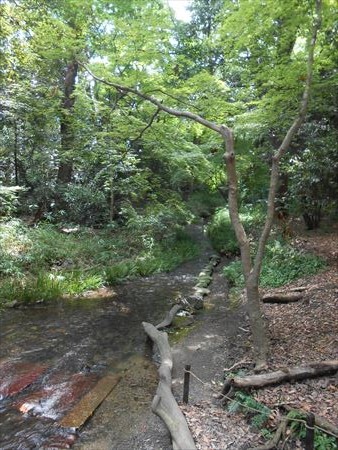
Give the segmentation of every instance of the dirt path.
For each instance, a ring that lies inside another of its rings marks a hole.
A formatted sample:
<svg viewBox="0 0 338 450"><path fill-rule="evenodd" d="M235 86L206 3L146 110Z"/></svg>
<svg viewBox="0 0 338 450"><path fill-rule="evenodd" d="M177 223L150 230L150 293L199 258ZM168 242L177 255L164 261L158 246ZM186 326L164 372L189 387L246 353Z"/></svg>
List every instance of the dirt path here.
<svg viewBox="0 0 338 450"><path fill-rule="evenodd" d="M221 272L226 261L223 261L214 274L213 281L210 286L211 292L206 301L206 310L199 316L197 325L187 338L173 347L174 366L173 375L173 391L179 403L182 398L183 377L185 364L191 364L191 372L199 378L191 377L189 402L187 406L181 405L197 444L197 449L230 449L237 450L246 448L258 441L258 437L241 417L231 414L222 408L215 396L220 391L224 381L224 368L231 366L243 357L243 350L249 345L247 332L248 320L244 305L233 307L229 304L227 283Z"/></svg>

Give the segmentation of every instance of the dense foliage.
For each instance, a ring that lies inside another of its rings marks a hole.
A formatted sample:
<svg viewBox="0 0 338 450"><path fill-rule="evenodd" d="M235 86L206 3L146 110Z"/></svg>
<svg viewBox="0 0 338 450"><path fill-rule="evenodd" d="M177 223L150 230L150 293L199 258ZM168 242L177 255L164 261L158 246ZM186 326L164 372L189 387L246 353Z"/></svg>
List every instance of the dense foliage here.
<svg viewBox="0 0 338 450"><path fill-rule="evenodd" d="M17 260L6 249L7 230L2 237L2 275L19 276L28 264L34 273L38 257L33 245L47 251L38 264L47 271L50 256L41 239L44 233L54 236L58 253L67 248L51 226L84 226L122 235L134 233L136 242L128 240L128 248L157 248L159 242L173 242L180 228L199 217L208 218L218 209L212 222L210 234L218 250L235 252L237 248L226 213L218 208L225 206L227 193L221 143L216 135L198 123L167 116L140 97L135 97L95 81L83 67L88 66L100 77L142 90L170 106L189 110L218 123L226 123L234 128L236 135L237 165L243 217L248 227L259 225L264 212L272 151L278 147L298 108L306 71L307 38L313 15L312 1L262 1L193 0L190 5L192 17L188 23L176 20L165 0L107 0L5 1L0 3L0 156L0 214L3 221L19 216L32 225L45 222L43 226L23 233L30 242ZM293 143L289 157L284 162L277 204L284 218L290 214L303 215L309 229L318 226L322 217L337 217L338 171L337 133L338 129L337 63L338 9L333 0L324 0L322 21L315 58L313 94L305 122ZM11 233L19 240L22 224L13 226ZM119 270L111 269L108 279L120 278ZM122 271L148 271L125 267ZM113 251L108 244L102 254Z"/></svg>
<svg viewBox="0 0 338 450"><path fill-rule="evenodd" d="M280 240L273 240L267 247L266 253L263 261L262 272L260 278L260 283L262 287L279 287L289 283L296 279L315 274L321 269L325 267L325 262L320 258L314 255L308 254L295 249L290 245ZM233 261L224 269L224 273L231 285L237 287L244 287L244 279L240 261Z"/></svg>

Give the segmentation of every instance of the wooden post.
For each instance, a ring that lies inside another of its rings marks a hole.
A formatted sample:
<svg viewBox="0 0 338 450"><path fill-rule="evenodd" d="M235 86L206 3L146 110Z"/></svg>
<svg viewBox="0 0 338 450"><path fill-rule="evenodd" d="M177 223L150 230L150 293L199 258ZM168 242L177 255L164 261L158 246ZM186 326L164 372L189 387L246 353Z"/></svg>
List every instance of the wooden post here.
<svg viewBox="0 0 338 450"><path fill-rule="evenodd" d="M183 392L183 403L187 404L188 402L189 395L189 391L190 373L191 365L185 365L184 379Z"/></svg>
<svg viewBox="0 0 338 450"><path fill-rule="evenodd" d="M314 450L314 432L315 416L312 412L307 415L306 422L306 429L305 446L305 450Z"/></svg>

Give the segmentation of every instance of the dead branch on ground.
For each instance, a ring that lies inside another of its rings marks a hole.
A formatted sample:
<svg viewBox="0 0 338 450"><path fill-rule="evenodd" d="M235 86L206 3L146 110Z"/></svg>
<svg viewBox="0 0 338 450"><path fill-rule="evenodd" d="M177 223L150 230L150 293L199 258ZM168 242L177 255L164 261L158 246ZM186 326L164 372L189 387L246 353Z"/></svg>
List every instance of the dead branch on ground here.
<svg viewBox="0 0 338 450"><path fill-rule="evenodd" d="M332 374L338 371L338 360L330 360L315 363L311 363L305 366L301 366L292 368L287 368L272 372L263 374L244 376L246 377L232 377L226 380L221 394L225 396L230 389L230 387L243 388L261 388L266 386L278 384L289 381L301 380L325 375Z"/></svg>

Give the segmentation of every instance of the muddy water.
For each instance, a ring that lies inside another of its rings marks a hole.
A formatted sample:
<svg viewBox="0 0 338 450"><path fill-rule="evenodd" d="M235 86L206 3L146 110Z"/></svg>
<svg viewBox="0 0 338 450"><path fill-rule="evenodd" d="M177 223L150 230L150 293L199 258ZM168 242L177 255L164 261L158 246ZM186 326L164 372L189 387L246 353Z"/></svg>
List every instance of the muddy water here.
<svg viewBox="0 0 338 450"><path fill-rule="evenodd" d="M150 350L147 346L141 324L142 320L157 323L162 319L172 300L178 293L187 294L195 282L195 277L206 261L206 253L201 259L187 264L172 274L165 274L126 283L116 288L116 294L110 298L62 300L50 305L3 311L1 315L0 342L0 446L2 450L16 449L67 448L74 443L79 436L71 430L58 427L58 422L80 398L94 386L105 374L121 370L121 364L138 355L143 358L149 357Z"/></svg>

